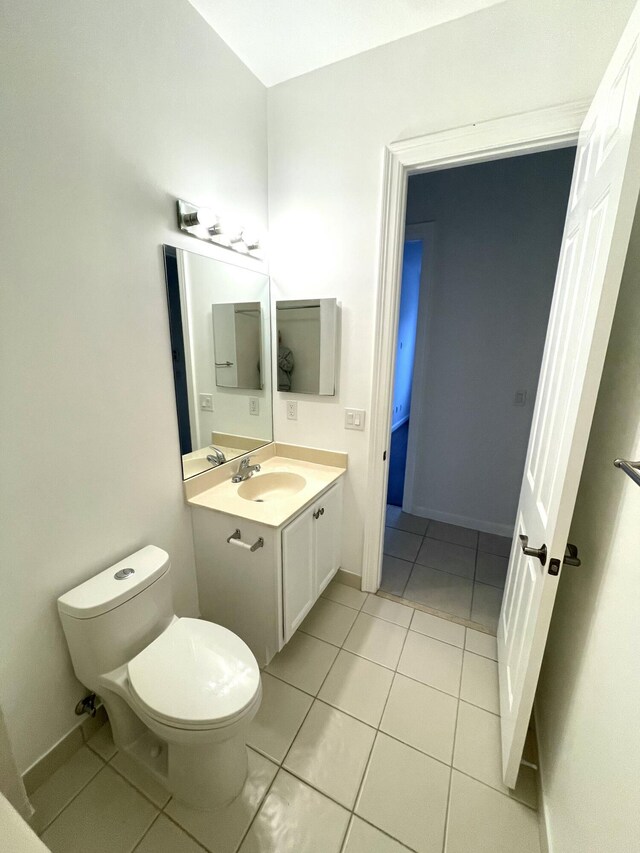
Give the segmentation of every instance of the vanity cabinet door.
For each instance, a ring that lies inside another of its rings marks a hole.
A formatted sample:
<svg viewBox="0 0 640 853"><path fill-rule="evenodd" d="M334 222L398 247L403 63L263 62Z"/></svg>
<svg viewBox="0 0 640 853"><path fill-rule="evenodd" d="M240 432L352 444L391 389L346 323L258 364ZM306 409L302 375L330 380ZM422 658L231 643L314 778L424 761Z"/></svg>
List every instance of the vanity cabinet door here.
<svg viewBox="0 0 640 853"><path fill-rule="evenodd" d="M311 507L291 523L282 531L283 597L283 616L284 642L289 640L316 600L314 569L314 522L312 513L316 507Z"/></svg>
<svg viewBox="0 0 640 853"><path fill-rule="evenodd" d="M342 507L342 480L339 480L318 502L314 507L314 523L315 577L316 597L320 595L340 567L341 553Z"/></svg>

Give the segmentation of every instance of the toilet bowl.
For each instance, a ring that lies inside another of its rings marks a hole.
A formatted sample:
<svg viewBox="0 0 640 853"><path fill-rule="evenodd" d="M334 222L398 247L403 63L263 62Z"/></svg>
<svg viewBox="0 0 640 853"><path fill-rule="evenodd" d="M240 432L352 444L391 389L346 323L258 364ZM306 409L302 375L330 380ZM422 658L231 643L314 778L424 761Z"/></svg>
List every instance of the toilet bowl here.
<svg viewBox="0 0 640 853"><path fill-rule="evenodd" d="M175 797L193 808L210 809L227 803L241 792L247 773L246 729L262 701L259 667L250 649L240 638L222 626L199 619L177 617L173 612L169 575L170 565L167 553L154 546L147 546L60 597L57 605L78 679L102 698L111 723L115 745L145 765L147 770Z"/></svg>

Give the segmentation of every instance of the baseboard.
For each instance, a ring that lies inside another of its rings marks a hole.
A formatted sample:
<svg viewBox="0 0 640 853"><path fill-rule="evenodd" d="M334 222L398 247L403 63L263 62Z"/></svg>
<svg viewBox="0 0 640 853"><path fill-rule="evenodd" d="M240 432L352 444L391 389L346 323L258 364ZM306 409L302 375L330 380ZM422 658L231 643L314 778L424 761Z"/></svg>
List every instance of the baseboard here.
<svg viewBox="0 0 640 853"><path fill-rule="evenodd" d="M513 537L514 530L513 525L501 524L479 519L441 512L433 509L421 506L415 506L408 508L403 506L403 511L413 515L431 519L442 522L473 529L483 532L503 536L509 538Z"/></svg>
<svg viewBox="0 0 640 853"><path fill-rule="evenodd" d="M335 578L337 581L353 588L360 590L362 583L362 576L342 569L338 569Z"/></svg>
<svg viewBox="0 0 640 853"><path fill-rule="evenodd" d="M22 778L28 797L39 787L96 733L107 721L107 716L104 708L101 704L97 710L95 717L87 717L81 720L47 752L24 772Z"/></svg>
<svg viewBox="0 0 640 853"><path fill-rule="evenodd" d="M537 750L537 764L538 770L536 775L537 787L538 811L538 822L540 846L541 853L552 853L552 848L549 839L549 833L548 820L544 790L544 776L543 765L541 760L538 739L538 723L535 704L534 702L534 712L535 730Z"/></svg>

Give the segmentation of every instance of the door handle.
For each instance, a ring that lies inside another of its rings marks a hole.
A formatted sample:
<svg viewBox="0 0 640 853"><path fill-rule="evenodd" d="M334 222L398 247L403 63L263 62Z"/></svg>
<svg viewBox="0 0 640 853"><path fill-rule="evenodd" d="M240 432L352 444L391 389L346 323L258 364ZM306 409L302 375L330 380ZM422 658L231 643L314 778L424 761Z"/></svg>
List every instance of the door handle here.
<svg viewBox="0 0 640 853"><path fill-rule="evenodd" d="M578 555L578 549L576 545L569 543L567 543L565 554L563 561L563 565L575 566L577 567L581 566L581 561Z"/></svg>
<svg viewBox="0 0 640 853"><path fill-rule="evenodd" d="M539 559L542 566L546 565L547 555L547 549L546 544L543 544L541 548L537 549L536 548L528 547L528 536L520 534L519 537L522 550L525 555Z"/></svg>

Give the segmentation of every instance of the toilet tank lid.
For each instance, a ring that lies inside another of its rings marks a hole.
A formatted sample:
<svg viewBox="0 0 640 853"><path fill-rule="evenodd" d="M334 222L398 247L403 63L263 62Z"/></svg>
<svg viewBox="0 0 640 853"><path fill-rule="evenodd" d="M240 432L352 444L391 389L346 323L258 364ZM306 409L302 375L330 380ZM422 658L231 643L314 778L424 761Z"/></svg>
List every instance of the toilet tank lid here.
<svg viewBox="0 0 640 853"><path fill-rule="evenodd" d="M107 612L119 606L139 593L160 577L169 569L170 562L168 553L156 546L148 545L86 581L58 598L58 608L60 613L83 619L91 618Z"/></svg>

